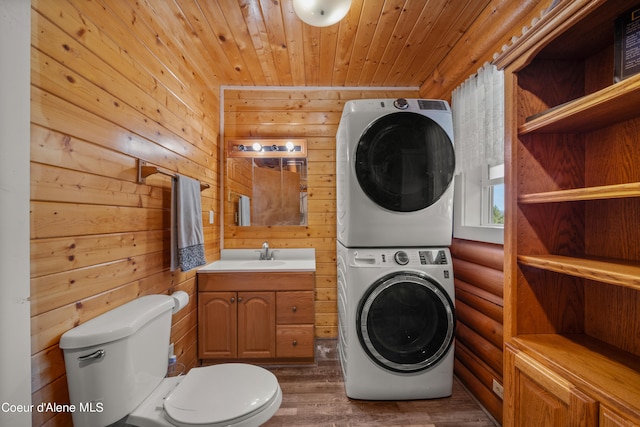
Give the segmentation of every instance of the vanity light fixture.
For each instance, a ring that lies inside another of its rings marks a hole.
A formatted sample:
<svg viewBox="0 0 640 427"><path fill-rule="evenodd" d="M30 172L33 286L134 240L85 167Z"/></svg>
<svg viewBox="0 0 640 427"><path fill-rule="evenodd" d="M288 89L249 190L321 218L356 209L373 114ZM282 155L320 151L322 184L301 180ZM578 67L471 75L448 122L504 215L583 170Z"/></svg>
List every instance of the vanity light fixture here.
<svg viewBox="0 0 640 427"><path fill-rule="evenodd" d="M244 138L240 139L227 139L227 157L234 157L280 158L283 157L293 158L298 157L306 157L307 153L307 140L303 138Z"/></svg>
<svg viewBox="0 0 640 427"><path fill-rule="evenodd" d="M293 0L293 7L296 14L300 19L309 25L317 27L324 27L332 25L338 22L345 17L350 8L352 0Z"/></svg>

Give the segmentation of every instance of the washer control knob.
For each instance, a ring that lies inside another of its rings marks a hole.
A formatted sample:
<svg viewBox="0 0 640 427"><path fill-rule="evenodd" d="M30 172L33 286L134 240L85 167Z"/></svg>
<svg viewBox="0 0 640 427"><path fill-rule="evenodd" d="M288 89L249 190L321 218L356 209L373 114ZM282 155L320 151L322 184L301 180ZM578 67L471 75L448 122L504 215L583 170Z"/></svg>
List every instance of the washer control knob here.
<svg viewBox="0 0 640 427"><path fill-rule="evenodd" d="M394 255L394 259L398 265L405 265L409 263L409 258L406 252L402 251L397 251Z"/></svg>
<svg viewBox="0 0 640 427"><path fill-rule="evenodd" d="M402 110L408 109L409 105L408 101L404 98L399 98L394 101L394 106L399 109Z"/></svg>

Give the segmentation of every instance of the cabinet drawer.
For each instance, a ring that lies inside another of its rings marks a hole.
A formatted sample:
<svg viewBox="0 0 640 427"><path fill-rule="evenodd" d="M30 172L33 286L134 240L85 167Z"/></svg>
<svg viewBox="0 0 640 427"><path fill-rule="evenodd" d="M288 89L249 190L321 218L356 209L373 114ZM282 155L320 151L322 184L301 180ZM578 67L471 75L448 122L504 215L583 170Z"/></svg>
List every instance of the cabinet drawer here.
<svg viewBox="0 0 640 427"><path fill-rule="evenodd" d="M291 326L277 326L276 338L277 342L276 349L276 354L278 358L314 358L314 325L293 325Z"/></svg>
<svg viewBox="0 0 640 427"><path fill-rule="evenodd" d="M313 291L294 291L292 292L278 292L276 302L277 320L277 324L293 324L314 323L314 295Z"/></svg>

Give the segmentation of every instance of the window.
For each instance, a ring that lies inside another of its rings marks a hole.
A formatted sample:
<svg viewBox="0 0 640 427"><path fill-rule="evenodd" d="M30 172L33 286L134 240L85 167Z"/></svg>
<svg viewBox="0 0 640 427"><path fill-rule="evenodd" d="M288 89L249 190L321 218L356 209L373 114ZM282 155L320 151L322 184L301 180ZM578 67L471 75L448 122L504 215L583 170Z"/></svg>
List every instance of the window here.
<svg viewBox="0 0 640 427"><path fill-rule="evenodd" d="M487 63L452 93L452 106L454 130L454 141L456 148L456 169L454 207L454 237L502 244L504 240L503 236L505 200L504 165L504 86L503 73L494 66Z"/></svg>
<svg viewBox="0 0 640 427"><path fill-rule="evenodd" d="M483 187L487 193L483 198L486 202L483 208L483 212L486 216L483 222L483 225L504 225L504 164L500 164L498 165L488 167L488 177L487 184Z"/></svg>

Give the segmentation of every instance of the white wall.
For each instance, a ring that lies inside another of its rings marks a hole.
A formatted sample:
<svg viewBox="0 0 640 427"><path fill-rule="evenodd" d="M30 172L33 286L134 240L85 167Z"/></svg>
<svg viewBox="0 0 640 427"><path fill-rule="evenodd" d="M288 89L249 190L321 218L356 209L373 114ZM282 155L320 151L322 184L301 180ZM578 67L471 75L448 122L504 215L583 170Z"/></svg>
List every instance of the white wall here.
<svg viewBox="0 0 640 427"><path fill-rule="evenodd" d="M0 426L31 426L31 413L18 412L11 405L31 405L30 338L29 278L29 203L30 87L30 0L0 0L0 7Z"/></svg>

